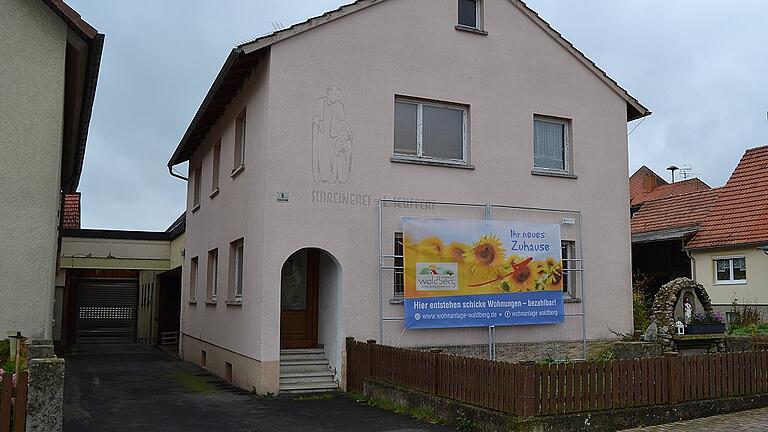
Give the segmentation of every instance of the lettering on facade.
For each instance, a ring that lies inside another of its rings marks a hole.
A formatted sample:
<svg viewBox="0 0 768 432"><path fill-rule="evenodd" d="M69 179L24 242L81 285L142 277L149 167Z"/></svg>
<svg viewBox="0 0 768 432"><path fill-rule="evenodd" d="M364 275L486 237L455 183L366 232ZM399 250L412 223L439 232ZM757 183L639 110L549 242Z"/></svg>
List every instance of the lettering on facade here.
<svg viewBox="0 0 768 432"><path fill-rule="evenodd" d="M371 194L352 192L342 192L321 190L315 189L310 192L312 204L319 204L358 207L368 207L375 206L379 200L373 198ZM382 199L391 199L396 201L382 201L383 207L396 208L403 208L427 210L431 210L435 208L434 199L398 197L389 197L385 195Z"/></svg>

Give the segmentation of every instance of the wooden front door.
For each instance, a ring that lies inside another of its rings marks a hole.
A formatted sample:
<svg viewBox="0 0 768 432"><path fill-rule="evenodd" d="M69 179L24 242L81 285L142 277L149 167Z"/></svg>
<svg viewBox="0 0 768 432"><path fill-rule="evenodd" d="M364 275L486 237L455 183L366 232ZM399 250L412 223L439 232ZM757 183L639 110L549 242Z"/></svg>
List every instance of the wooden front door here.
<svg viewBox="0 0 768 432"><path fill-rule="evenodd" d="M319 271L319 251L312 249L304 249L295 253L284 263L281 276L281 348L285 349L304 348L313 348L317 346L317 322Z"/></svg>

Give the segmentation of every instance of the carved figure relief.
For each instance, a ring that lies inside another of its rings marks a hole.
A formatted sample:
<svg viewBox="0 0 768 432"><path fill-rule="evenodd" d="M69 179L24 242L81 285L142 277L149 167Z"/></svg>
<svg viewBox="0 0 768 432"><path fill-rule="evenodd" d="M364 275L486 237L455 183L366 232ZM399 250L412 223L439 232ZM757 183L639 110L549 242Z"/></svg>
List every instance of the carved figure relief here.
<svg viewBox="0 0 768 432"><path fill-rule="evenodd" d="M351 128L347 121L342 95L342 91L338 86L330 85L327 90L325 95L316 101L312 122L312 140L313 178L315 183L334 184L346 184L351 173L353 146L353 136Z"/></svg>

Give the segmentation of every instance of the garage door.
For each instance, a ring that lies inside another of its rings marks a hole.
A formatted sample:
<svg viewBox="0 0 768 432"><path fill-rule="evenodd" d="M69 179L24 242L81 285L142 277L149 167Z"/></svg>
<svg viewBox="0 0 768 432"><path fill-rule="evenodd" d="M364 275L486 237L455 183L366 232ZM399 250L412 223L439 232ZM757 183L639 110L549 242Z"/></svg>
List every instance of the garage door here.
<svg viewBox="0 0 768 432"><path fill-rule="evenodd" d="M77 316L76 343L131 343L135 341L136 333L137 299L138 285L135 280L125 281L93 280L85 279L80 281L77 291Z"/></svg>

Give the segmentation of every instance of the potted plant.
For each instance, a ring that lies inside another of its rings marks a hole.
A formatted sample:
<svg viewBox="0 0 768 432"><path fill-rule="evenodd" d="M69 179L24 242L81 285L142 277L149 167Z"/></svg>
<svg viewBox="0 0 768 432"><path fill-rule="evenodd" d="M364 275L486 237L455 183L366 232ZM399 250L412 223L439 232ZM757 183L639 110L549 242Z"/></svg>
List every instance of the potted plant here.
<svg viewBox="0 0 768 432"><path fill-rule="evenodd" d="M726 328L724 320L722 316L719 312L708 312L706 313L697 313L692 316L689 323L687 325L685 331L686 334L709 334L724 333Z"/></svg>

